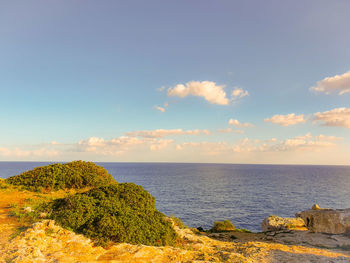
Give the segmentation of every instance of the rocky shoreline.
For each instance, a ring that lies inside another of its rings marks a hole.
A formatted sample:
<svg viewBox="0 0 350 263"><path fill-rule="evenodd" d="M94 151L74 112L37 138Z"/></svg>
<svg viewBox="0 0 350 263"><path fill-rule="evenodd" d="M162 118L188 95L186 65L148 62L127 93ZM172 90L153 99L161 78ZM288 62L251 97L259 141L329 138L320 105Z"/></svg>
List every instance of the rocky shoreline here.
<svg viewBox="0 0 350 263"><path fill-rule="evenodd" d="M313 209L297 213L295 218L283 218L276 216L270 216L262 222L262 232L254 233L237 229L228 221L217 222L210 231L187 228L176 222L176 218L168 218L177 236L176 246L156 246L113 242L102 247L85 236L63 228L53 220L47 219L45 214L33 223L27 220L27 216L33 213L35 209L30 204L51 200L74 194L75 190L62 190L44 193L32 192L16 186L7 185L0 179L0 263L17 262L25 263L30 262L44 263L49 262L173 262L249 262L253 263L288 262L350 262L349 209L340 210L322 209L315 205Z"/></svg>
<svg viewBox="0 0 350 263"><path fill-rule="evenodd" d="M314 233L306 229L296 229L294 220L274 217L274 220L268 220L270 225L276 227L276 221L279 228L259 233L249 233L237 230L214 233L202 232L187 228L181 229L174 224L174 228L180 239L180 243L174 247L170 246L160 247L122 243L106 247L97 246L89 239L59 226L52 220L44 219L34 224L13 238L13 234L3 238L0 250L0 262L35 262L39 263L50 262L188 262L255 262L259 263L278 262L350 262L350 237L342 234L334 234ZM15 231L22 227L14 218L9 216L9 202L23 203L24 199L30 197L31 193L27 192L22 193L23 198L9 200L10 195L20 196L21 192L0 191L0 219L0 228ZM6 204L3 200L8 200ZM301 219L296 219L299 223Z"/></svg>
<svg viewBox="0 0 350 263"><path fill-rule="evenodd" d="M179 247L156 247L141 245L135 245L123 243L106 248L94 246L90 239L57 226L53 220L44 220L36 224L12 240L1 250L2 262L99 262L267 262L350 262L350 252L343 249L350 240L347 236L336 235L328 236L324 234L293 230L262 233L248 233L231 231L222 233L213 233L208 235L203 233L195 233L188 229L181 229L175 226L176 231L185 243Z"/></svg>

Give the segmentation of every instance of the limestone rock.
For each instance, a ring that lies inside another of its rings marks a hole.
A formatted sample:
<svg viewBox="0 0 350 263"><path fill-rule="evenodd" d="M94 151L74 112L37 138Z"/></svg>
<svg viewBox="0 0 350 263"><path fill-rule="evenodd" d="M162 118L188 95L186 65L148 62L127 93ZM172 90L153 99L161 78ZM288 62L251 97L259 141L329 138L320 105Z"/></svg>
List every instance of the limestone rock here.
<svg viewBox="0 0 350 263"><path fill-rule="evenodd" d="M231 242L216 240L204 235L194 233L189 229L174 228L183 242L177 247L156 247L123 243L114 245L108 248L97 247L87 238L64 229L57 225L51 220L44 220L37 223L15 238L10 241L2 248L0 246L0 262L27 263L47 263L62 262L66 263L85 262L122 262L129 263L133 262L146 263L152 262L157 263L181 262L185 263L196 262L229 262L233 263L240 262L252 262L256 263L279 262L349 262L350 256L342 252L334 252L323 249L302 246L305 242L300 241L301 245L294 245L290 246L277 243L268 243L259 241ZM333 247L348 243L345 238L333 242ZM263 235L265 234L241 233L248 235ZM280 234L279 238L286 239ZM312 235L325 235L314 233Z"/></svg>
<svg viewBox="0 0 350 263"><path fill-rule="evenodd" d="M326 209L314 210L314 209L303 211L296 215L303 219L307 227L310 231L318 233L339 234L350 234L350 208L348 209L335 209L337 210L330 209Z"/></svg>
<svg viewBox="0 0 350 263"><path fill-rule="evenodd" d="M277 231L284 230L301 228L305 227L305 225L304 221L300 218L284 218L272 215L264 219L261 226L263 232L272 231Z"/></svg>

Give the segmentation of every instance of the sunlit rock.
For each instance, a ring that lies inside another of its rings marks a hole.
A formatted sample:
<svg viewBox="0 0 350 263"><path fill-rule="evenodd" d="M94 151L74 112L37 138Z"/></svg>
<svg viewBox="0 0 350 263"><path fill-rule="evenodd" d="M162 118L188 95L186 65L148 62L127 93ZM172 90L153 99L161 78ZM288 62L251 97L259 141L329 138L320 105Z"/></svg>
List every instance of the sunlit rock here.
<svg viewBox="0 0 350 263"><path fill-rule="evenodd" d="M305 225L304 221L300 218L284 218L273 215L270 215L270 216L264 219L261 226L263 232L272 231L276 231L292 229L296 229L305 227Z"/></svg>
<svg viewBox="0 0 350 263"><path fill-rule="evenodd" d="M333 234L350 234L350 208L348 209L335 209L337 210L329 209L323 209L315 210L313 209L300 212L296 215L304 220L306 226L310 231L315 232Z"/></svg>

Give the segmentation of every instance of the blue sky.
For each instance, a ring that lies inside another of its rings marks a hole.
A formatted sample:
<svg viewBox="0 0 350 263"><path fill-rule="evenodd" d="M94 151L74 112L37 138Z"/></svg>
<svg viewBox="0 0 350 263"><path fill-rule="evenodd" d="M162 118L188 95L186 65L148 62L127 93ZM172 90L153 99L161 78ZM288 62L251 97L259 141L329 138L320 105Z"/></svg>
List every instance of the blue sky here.
<svg viewBox="0 0 350 263"><path fill-rule="evenodd" d="M164 1L4 1L0 1L0 160L62 160L83 159L97 161L137 161L263 163L350 164L350 91L350 49L349 18L350 2L346 0L340 1ZM223 91L228 103L222 104L208 100L203 94L217 98ZM241 90L238 96L231 97L232 90ZM179 85L186 89L180 92Z"/></svg>

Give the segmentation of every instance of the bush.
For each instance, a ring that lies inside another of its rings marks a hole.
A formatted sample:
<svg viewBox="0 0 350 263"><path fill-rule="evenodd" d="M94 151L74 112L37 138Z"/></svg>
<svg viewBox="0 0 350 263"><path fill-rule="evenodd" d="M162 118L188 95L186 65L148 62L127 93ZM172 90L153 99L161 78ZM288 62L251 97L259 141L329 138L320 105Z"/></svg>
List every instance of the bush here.
<svg viewBox="0 0 350 263"><path fill-rule="evenodd" d="M213 232L222 232L235 230L235 228L233 224L228 220L223 220L225 221L218 221L214 222L214 224L210 231Z"/></svg>
<svg viewBox="0 0 350 263"><path fill-rule="evenodd" d="M102 167L91 162L79 161L69 162L71 163L62 164L58 163L41 167L38 167L34 169L15 176L10 177L5 180L8 183L14 185L20 185L25 187L29 190L36 191L41 191L42 189L49 190L54 190L74 188L77 189L88 187L98 187L115 182L112 176Z"/></svg>
<svg viewBox="0 0 350 263"><path fill-rule="evenodd" d="M124 242L136 244L155 245L171 245L175 244L176 234L170 221L161 213L155 209L155 200L153 196L146 191L140 186L130 183L122 183L96 188L86 192L74 195L61 199L56 199L52 204L50 217L64 227L85 235L102 244L105 244L110 241L117 242Z"/></svg>

